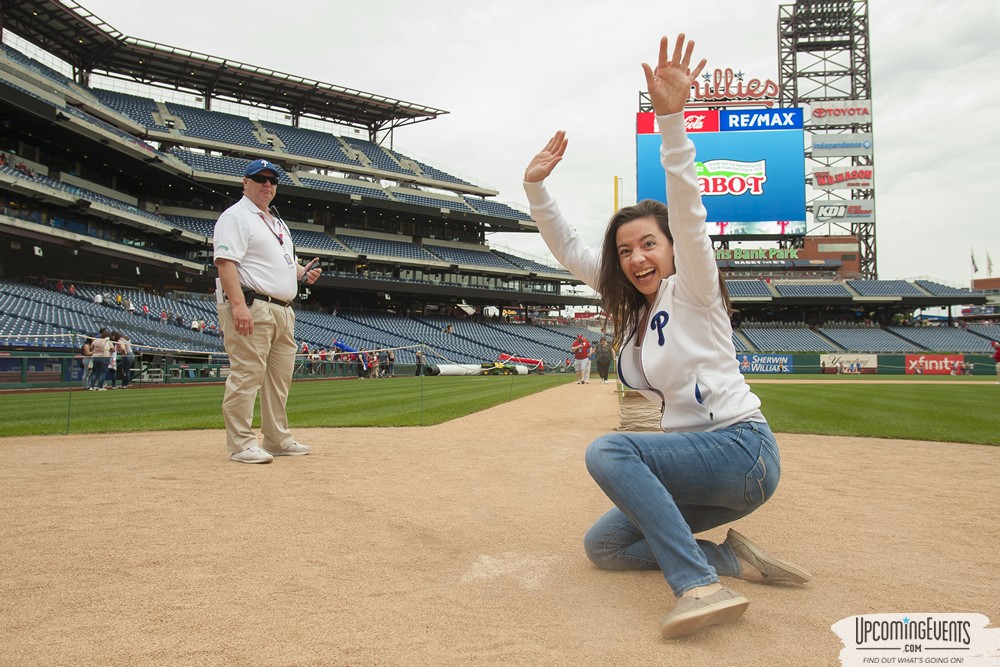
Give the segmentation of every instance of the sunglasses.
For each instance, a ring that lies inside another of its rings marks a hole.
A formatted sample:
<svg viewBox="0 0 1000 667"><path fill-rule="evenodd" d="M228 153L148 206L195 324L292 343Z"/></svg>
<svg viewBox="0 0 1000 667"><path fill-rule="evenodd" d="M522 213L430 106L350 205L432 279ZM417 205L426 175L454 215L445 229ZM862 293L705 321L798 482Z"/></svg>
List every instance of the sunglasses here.
<svg viewBox="0 0 1000 667"><path fill-rule="evenodd" d="M279 178L276 176L267 176L259 174L255 174L246 177L256 182L262 184L268 182L272 185L277 185L279 182Z"/></svg>

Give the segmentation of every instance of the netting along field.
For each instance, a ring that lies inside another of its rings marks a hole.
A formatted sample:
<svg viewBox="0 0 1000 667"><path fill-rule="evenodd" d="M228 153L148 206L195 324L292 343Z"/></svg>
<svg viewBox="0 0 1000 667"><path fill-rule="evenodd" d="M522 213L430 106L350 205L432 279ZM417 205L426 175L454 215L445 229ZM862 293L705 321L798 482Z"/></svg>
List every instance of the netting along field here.
<svg viewBox="0 0 1000 667"><path fill-rule="evenodd" d="M836 665L841 644L829 626L848 615L881 612L981 612L1000 622L1000 525L995 521L1000 447L780 434L784 477L773 500L737 525L763 546L810 569L816 580L802 587L771 587L727 580L752 600L740 622L667 644L658 638L658 619L674 602L659 573L611 573L595 569L582 553L581 535L609 503L584 470L583 451L592 439L618 425L618 404L611 386L568 384L430 428L296 428L296 436L314 446L314 454L258 467L227 462L222 431L1 438L3 511L0 521L0 664L199 664L367 665L372 664L519 664ZM724 527L708 534L721 541Z"/></svg>

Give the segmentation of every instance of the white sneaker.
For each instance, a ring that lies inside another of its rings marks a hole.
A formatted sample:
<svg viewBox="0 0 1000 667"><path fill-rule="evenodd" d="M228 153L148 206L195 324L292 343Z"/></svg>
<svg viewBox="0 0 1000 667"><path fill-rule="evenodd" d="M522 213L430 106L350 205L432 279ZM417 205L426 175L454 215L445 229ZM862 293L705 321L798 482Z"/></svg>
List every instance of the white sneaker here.
<svg viewBox="0 0 1000 667"><path fill-rule="evenodd" d="M284 446L279 451L268 451L264 452L274 456L298 456L310 454L311 448L305 445L294 441Z"/></svg>
<svg viewBox="0 0 1000 667"><path fill-rule="evenodd" d="M269 463L273 460L273 456L259 447L253 446L239 452L231 454L230 460L242 463L257 463L255 464Z"/></svg>

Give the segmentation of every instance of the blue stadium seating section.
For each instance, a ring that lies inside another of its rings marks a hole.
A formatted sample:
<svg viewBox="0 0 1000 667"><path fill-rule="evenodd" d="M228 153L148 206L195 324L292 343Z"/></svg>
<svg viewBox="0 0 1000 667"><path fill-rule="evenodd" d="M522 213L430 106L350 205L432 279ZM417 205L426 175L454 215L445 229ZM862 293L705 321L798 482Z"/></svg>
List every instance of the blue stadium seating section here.
<svg viewBox="0 0 1000 667"><path fill-rule="evenodd" d="M92 300L96 290L91 287L81 286L76 297L39 287L0 279L0 336L16 336L0 339L0 346L30 345L38 347L78 349L82 344L82 336L95 334L102 326L127 334L137 349L189 350L203 352L222 352L221 339L216 335L191 331L188 327L160 322L158 316L162 308L181 314L189 327L191 317L206 318L204 312L171 300L133 290L122 290L123 296L129 296L140 307L144 303L150 306L151 314L155 310L156 316L152 319L136 314L130 314L117 307L93 304Z"/></svg>
<svg viewBox="0 0 1000 667"><path fill-rule="evenodd" d="M915 283L935 296L962 296L970 294L970 290L962 288L956 288L943 285L932 281L924 280L916 280Z"/></svg>
<svg viewBox="0 0 1000 667"><path fill-rule="evenodd" d="M296 248L314 248L339 252L349 252L348 248L337 240L322 232L316 231L302 230L294 228L290 228L291 235Z"/></svg>
<svg viewBox="0 0 1000 667"><path fill-rule="evenodd" d="M126 116L138 124L152 130L164 132L169 132L169 128L155 121L153 114L159 111L158 105L151 99L130 95L123 93L98 89L91 89L104 105Z"/></svg>
<svg viewBox="0 0 1000 667"><path fill-rule="evenodd" d="M389 155L384 149L370 142L349 137L344 138L350 147L361 152L369 159L372 167L378 169L389 172L393 172L413 176L418 175L411 170L404 168Z"/></svg>
<svg viewBox="0 0 1000 667"><path fill-rule="evenodd" d="M503 203L469 196L465 196L466 202L475 210L481 213L496 217L505 218L529 222L533 221L530 215Z"/></svg>
<svg viewBox="0 0 1000 667"><path fill-rule="evenodd" d="M992 341L1000 341L1000 324L973 324L968 327L969 331Z"/></svg>
<svg viewBox="0 0 1000 667"><path fill-rule="evenodd" d="M839 351L836 347L810 329L802 328L777 328L745 326L740 329L745 337L761 352L835 352Z"/></svg>
<svg viewBox="0 0 1000 667"><path fill-rule="evenodd" d="M244 171L249 160L241 158L204 154L179 148L172 148L170 153L196 170L242 178ZM283 185L295 185L287 173L282 170L279 176L279 183Z"/></svg>
<svg viewBox="0 0 1000 667"><path fill-rule="evenodd" d="M302 185L306 187L351 195L356 195L373 199L388 200L390 199L387 193L379 186L374 185L370 186L357 185L341 182L334 182L306 177L300 175L299 180Z"/></svg>
<svg viewBox="0 0 1000 667"><path fill-rule="evenodd" d="M425 248L447 262L455 264L488 267L508 271L520 268L506 261L494 253L475 251L466 249L427 244Z"/></svg>
<svg viewBox="0 0 1000 667"><path fill-rule="evenodd" d="M986 339L964 329L952 327L903 327L895 326L888 329L895 334L910 341L924 349L945 352L962 352L986 354L991 350L990 342Z"/></svg>
<svg viewBox="0 0 1000 667"><path fill-rule="evenodd" d="M765 282L753 280L726 280L726 286L731 297L773 297L773 295Z"/></svg>
<svg viewBox="0 0 1000 667"><path fill-rule="evenodd" d="M340 233L336 238L352 251L368 256L379 256L398 257L412 260L431 261L441 261L422 248L407 241L393 241L377 238L356 236Z"/></svg>
<svg viewBox="0 0 1000 667"><path fill-rule="evenodd" d="M181 119L186 127L181 133L186 136L250 147L260 151L273 151L272 147L266 144L262 144L255 134L254 125L248 118L186 106L167 101L166 106L171 113Z"/></svg>
<svg viewBox="0 0 1000 667"><path fill-rule="evenodd" d="M416 191L410 192L397 189L391 191L392 198L402 202L425 206L436 209L440 209L444 208L452 211L471 212L472 210L461 201L450 199L434 197L426 194L415 194Z"/></svg>
<svg viewBox="0 0 1000 667"><path fill-rule="evenodd" d="M210 238L214 236L214 230L215 220L209 220L187 216L166 215L165 218L178 228L200 234Z"/></svg>
<svg viewBox="0 0 1000 667"><path fill-rule="evenodd" d="M846 283L862 296L925 296L925 294L918 289L912 284L903 280L850 280Z"/></svg>
<svg viewBox="0 0 1000 667"><path fill-rule="evenodd" d="M851 294L843 285L830 283L819 283L815 284L797 283L779 283L774 284L775 288L780 295L788 297L842 297L851 298Z"/></svg>
<svg viewBox="0 0 1000 667"><path fill-rule="evenodd" d="M918 346L891 333L879 328L828 328L824 327L818 331L844 349L853 352L876 353L904 353L918 352L922 351Z"/></svg>
<svg viewBox="0 0 1000 667"><path fill-rule="evenodd" d="M332 135L325 133L307 129L293 127L267 121L260 121L268 132L277 136L285 146L285 152L296 155L316 158L334 163L362 166L360 162L348 156L339 140Z"/></svg>
<svg viewBox="0 0 1000 667"><path fill-rule="evenodd" d="M62 85L68 86L74 83L70 78L40 62L31 58L6 44L0 43L0 51L10 59L35 72Z"/></svg>
<svg viewBox="0 0 1000 667"><path fill-rule="evenodd" d="M423 176L440 181L469 186L474 185L464 180L449 174L437 168L401 154L395 151L390 151L397 159L408 160L412 162L418 166Z"/></svg>
<svg viewBox="0 0 1000 667"><path fill-rule="evenodd" d="M167 220L153 213L137 207L132 204L94 191L57 180L37 173L33 178L26 175L9 166L0 166L0 173L6 174L37 183L65 192L79 199L84 199L94 203L98 203L162 224L170 224Z"/></svg>
<svg viewBox="0 0 1000 667"><path fill-rule="evenodd" d="M531 272L540 273L565 275L569 278L572 274L563 268L558 266L551 266L513 255L496 250L493 250L494 253L509 263L517 267Z"/></svg>

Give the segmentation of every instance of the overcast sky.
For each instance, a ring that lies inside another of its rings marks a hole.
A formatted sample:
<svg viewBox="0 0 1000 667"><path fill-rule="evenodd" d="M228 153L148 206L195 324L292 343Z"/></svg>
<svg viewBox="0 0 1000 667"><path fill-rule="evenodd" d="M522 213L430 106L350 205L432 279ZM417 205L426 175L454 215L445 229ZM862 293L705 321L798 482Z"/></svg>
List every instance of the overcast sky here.
<svg viewBox="0 0 1000 667"><path fill-rule="evenodd" d="M229 1L182 0L153 4L131 0L77 0L86 8L127 35L449 111L448 116L396 130L394 149L435 163L500 190L499 200L527 206L520 184L525 164L557 128L568 131L569 153L549 182L565 215L596 246L613 208L613 178L624 178L625 204L635 201L635 114L644 80L639 63L655 60L659 36L684 31L697 42L696 55L708 58L708 69L731 67L756 78L778 80L778 5L776 0L589 2L581 0L513 0L469 2L465 0L342 2L337 0ZM1000 166L1000 3L995 0L874 0L869 4L873 90L878 273L881 279L926 277L957 286L969 285L973 248L982 278L987 275L987 252L994 262L993 276L1000 276L1000 235L997 231ZM538 236L494 235L488 241L549 258Z"/></svg>

